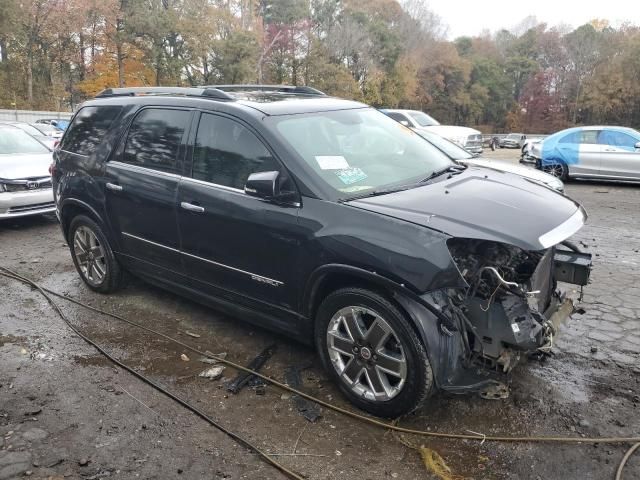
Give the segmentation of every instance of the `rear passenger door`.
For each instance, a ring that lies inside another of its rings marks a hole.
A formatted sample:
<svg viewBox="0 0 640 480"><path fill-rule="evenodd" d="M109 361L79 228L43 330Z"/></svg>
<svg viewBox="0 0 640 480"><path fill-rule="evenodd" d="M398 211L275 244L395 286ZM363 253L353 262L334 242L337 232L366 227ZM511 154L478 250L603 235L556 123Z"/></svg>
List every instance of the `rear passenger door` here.
<svg viewBox="0 0 640 480"><path fill-rule="evenodd" d="M296 268L300 242L298 234L297 217L299 205L296 200L282 205L244 194L244 185L250 173L276 171L281 172L283 190L295 190L284 169L257 135L244 124L231 117L202 112L193 144L192 176L185 175L180 183L178 195L178 216L186 273L212 295L259 309L283 321L280 309L291 310L297 297Z"/></svg>
<svg viewBox="0 0 640 480"><path fill-rule="evenodd" d="M140 110L132 121L124 141L112 159L106 164L105 183L105 194L109 218L115 234L119 235L122 252L140 268L154 275L162 275L162 268L181 273L182 266L176 216L176 194L182 171L186 145L186 137L193 111L179 109L148 107Z"/></svg>

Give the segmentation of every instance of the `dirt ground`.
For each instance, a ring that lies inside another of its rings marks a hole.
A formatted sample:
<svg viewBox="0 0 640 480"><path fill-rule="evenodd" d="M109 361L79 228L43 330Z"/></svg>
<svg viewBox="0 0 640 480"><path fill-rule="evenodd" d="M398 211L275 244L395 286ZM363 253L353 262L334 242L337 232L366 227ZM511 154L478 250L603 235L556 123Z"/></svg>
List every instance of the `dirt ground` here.
<svg viewBox="0 0 640 480"><path fill-rule="evenodd" d="M0 277L0 480L25 476L33 478L281 479L281 474L216 429L109 362L70 331L38 293L14 281ZM568 183L567 194L584 204L591 218L575 240L594 255L593 283L585 288L584 314L575 314L563 328L554 357L543 363L527 363L515 371L509 399L487 401L475 396L436 395L422 410L401 420L403 426L441 432L479 432L489 435L640 436L640 285L640 187L599 183ZM425 470L419 454L390 433L323 409L320 421L311 424L298 413L289 395L270 385L263 390L249 387L232 396L223 386L236 373L227 367L221 380L212 381L197 376L210 365L173 344L58 299L66 314L85 332L127 364L190 401L229 428L276 456L283 464L311 479L436 479ZM246 364L265 347L276 342L278 349L263 371L280 380L288 366L310 364L303 374L303 390L345 408L352 408L327 379L312 350L134 279L116 295L104 296L88 291L76 273L54 217L37 217L0 223L0 263L53 289L105 310L115 312L176 337L204 351L226 352L229 359ZM469 479L610 479L628 445L565 445L488 443L406 437L405 441L437 450L455 473ZM640 453L630 460L624 479L640 479ZM487 156L516 162L517 150L500 150Z"/></svg>

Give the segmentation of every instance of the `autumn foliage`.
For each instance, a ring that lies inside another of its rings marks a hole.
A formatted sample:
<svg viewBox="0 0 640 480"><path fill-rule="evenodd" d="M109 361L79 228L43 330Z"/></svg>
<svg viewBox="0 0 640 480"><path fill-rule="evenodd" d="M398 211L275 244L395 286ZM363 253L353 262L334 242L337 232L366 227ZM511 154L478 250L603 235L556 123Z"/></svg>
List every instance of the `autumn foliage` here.
<svg viewBox="0 0 640 480"><path fill-rule="evenodd" d="M486 132L512 130L545 133L576 124L608 123L640 126L640 29L629 25L613 28L602 18L572 30L548 26L528 17L512 29L446 41L446 27L423 0L178 0L0 0L0 108L70 109L107 87L157 85L207 85L225 83L263 83L306 84L338 96L360 100L378 107L420 108L445 123L476 125Z"/></svg>

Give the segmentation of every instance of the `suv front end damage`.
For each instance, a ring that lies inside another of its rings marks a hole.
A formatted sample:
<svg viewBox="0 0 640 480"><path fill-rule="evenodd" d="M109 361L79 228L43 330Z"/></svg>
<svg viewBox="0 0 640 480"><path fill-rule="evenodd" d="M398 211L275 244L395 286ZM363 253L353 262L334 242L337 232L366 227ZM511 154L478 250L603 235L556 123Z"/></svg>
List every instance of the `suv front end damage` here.
<svg viewBox="0 0 640 480"><path fill-rule="evenodd" d="M505 382L506 377L521 360L531 357L542 358L550 353L561 323L574 312L574 301L558 288L558 281L583 286L588 283L592 255L559 248L555 246L537 251L527 251L515 246L488 240L453 238L447 242L452 257L467 285L465 289L446 289L424 295L423 299L434 306L451 321L439 324L440 341L429 346L435 349L433 362L439 365L436 374L441 389L455 393L494 391ZM412 317L418 317L420 312L412 311Z"/></svg>

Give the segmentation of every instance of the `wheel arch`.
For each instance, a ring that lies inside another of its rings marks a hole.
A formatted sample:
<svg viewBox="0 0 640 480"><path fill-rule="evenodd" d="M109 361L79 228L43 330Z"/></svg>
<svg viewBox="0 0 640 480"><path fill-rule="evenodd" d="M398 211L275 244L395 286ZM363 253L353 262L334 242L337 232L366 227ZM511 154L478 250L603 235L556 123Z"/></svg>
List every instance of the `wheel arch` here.
<svg viewBox="0 0 640 480"><path fill-rule="evenodd" d="M341 264L329 264L320 267L313 272L306 286L302 301L304 315L310 319L311 327L310 333L313 337L315 326L315 316L318 308L323 299L331 293L347 286L354 287L368 288L378 293L383 294L401 310L407 317L412 327L418 331L419 337L423 338L424 334L416 321L415 317L408 312L403 303L398 301L398 297L415 302L429 310L440 322L450 329L455 329L453 322L430 303L422 298L404 284L396 282L380 274L357 267Z"/></svg>
<svg viewBox="0 0 640 480"><path fill-rule="evenodd" d="M68 237L69 229L74 218L79 215L85 215L87 216L104 228L104 225L100 216L96 210L87 203L77 199L64 199L60 208L60 222L64 237L67 242L69 241Z"/></svg>

